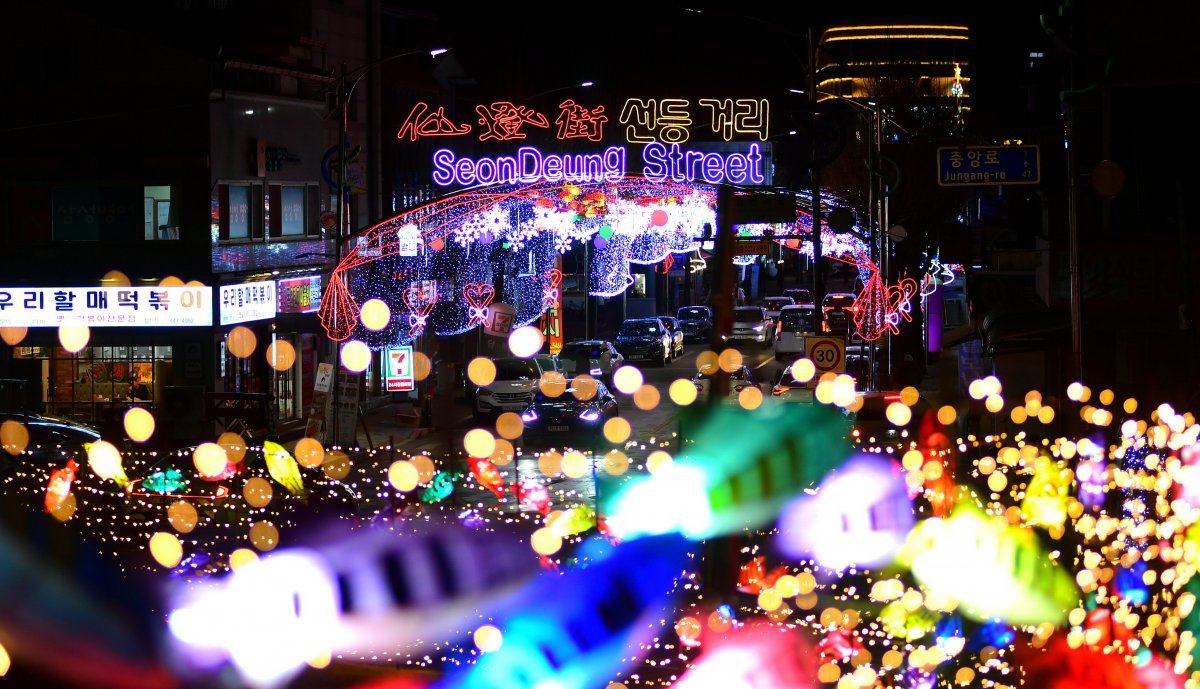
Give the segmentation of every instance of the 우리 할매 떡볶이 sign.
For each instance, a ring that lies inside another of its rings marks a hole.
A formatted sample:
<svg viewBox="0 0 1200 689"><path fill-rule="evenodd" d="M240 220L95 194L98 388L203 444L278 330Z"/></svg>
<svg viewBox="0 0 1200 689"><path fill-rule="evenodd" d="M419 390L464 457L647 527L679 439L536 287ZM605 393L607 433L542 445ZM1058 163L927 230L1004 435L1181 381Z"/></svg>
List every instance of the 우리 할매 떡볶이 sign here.
<svg viewBox="0 0 1200 689"><path fill-rule="evenodd" d="M91 327L163 327L211 326L213 313L212 288L207 286L176 286L168 287L137 286L133 287L61 287L39 288L0 288L0 327L57 327L65 325L85 325Z"/></svg>

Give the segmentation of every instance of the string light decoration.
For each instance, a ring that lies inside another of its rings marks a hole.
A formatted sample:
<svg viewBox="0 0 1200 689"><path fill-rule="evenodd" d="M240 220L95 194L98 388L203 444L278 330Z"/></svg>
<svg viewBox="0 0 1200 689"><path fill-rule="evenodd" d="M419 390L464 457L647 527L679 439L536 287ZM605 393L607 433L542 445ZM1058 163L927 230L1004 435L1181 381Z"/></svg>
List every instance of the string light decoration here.
<svg viewBox="0 0 1200 689"><path fill-rule="evenodd" d="M515 308L515 327L535 322L548 309L561 285L552 278L557 256L590 242L589 293L594 296L616 297L634 283L630 265L653 265L699 250L705 227L716 226L715 187L627 177L621 180L579 184L547 183L496 185L456 194L410 210L362 231L333 273L319 313L322 323L332 340L359 339L375 349L411 341L424 331L446 336L461 333L484 324L488 305L498 298ZM739 226L742 236L762 236L768 229L783 234L811 233L812 220L803 197L797 197L796 223ZM826 256L866 256L866 248L854 234L842 235L823 230L822 247ZM360 321L359 305L371 299L383 300L392 314L392 322L379 331L367 329ZM810 240L778 240L784 247L813 254ZM755 258L742 256L735 259L744 265ZM503 276L503 295L498 292L498 276ZM840 202L827 193L825 203Z"/></svg>

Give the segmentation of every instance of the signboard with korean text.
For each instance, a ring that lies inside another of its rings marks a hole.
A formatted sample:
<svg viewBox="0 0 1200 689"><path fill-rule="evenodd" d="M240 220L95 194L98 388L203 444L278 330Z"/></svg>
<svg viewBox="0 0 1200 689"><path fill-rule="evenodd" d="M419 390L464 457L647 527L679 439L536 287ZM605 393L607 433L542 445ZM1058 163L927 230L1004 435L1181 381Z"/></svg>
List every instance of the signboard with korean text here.
<svg viewBox="0 0 1200 689"><path fill-rule="evenodd" d="M212 288L207 286L187 286L169 287L138 286L134 287L92 287L0 288L0 327L56 327L64 325L86 325L90 327L179 327L212 325Z"/></svg>
<svg viewBox="0 0 1200 689"><path fill-rule="evenodd" d="M400 392L413 390L415 386L415 379L413 363L413 350L411 345L393 347L385 349L386 375L386 389L390 392Z"/></svg>
<svg viewBox="0 0 1200 689"><path fill-rule="evenodd" d="M771 185L774 166L770 138L770 99L763 98L702 97L694 98L627 98L604 105L583 95L561 99L556 107L534 103L499 101L475 105L476 116L448 115L445 108L421 101L414 104L395 135L401 141L435 140L452 146L438 148L432 153L433 183L443 187L466 187L475 185L550 182L576 183L612 181L636 174L652 181L727 183L749 186ZM468 156L470 141L487 142L515 142L515 148L493 156ZM564 144L576 144L578 150L563 151ZM465 144L459 151L452 148L457 143Z"/></svg>
<svg viewBox="0 0 1200 689"><path fill-rule="evenodd" d="M306 277L284 279L276 281L276 293L278 301L276 309L278 313L312 313L317 311L320 306L322 284L320 274Z"/></svg>
<svg viewBox="0 0 1200 689"><path fill-rule="evenodd" d="M540 328L549 346L549 353L555 357L562 351L564 342L563 333L561 275L562 258L561 254L556 257L556 266L554 270L557 274L557 282L552 281L553 288L543 297L548 303L547 309L541 318Z"/></svg>
<svg viewBox="0 0 1200 689"><path fill-rule="evenodd" d="M261 281L219 286L219 325L228 325L252 321L272 319L276 314L276 302L275 281Z"/></svg>
<svg viewBox="0 0 1200 689"><path fill-rule="evenodd" d="M938 147L937 174L939 186L1026 185L1040 183L1040 147L1035 145Z"/></svg>

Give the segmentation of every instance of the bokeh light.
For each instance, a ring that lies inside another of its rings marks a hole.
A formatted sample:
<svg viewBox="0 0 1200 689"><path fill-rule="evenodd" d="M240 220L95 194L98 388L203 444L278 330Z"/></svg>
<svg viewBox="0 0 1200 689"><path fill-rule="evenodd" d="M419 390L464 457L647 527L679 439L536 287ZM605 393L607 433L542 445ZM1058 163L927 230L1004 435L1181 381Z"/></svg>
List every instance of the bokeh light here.
<svg viewBox="0 0 1200 689"><path fill-rule="evenodd" d="M25 451L29 443L29 434L24 424L15 420L9 419L0 423L0 443L5 451L11 455L20 455Z"/></svg>
<svg viewBox="0 0 1200 689"><path fill-rule="evenodd" d="M540 528L533 533L531 537L531 545L534 551L543 556L550 556L558 552L562 546L562 538L550 528Z"/></svg>
<svg viewBox="0 0 1200 689"><path fill-rule="evenodd" d="M512 412L503 412L498 416L495 424L498 435L502 438L510 440L516 439L522 435L524 431L524 423L519 414Z"/></svg>
<svg viewBox="0 0 1200 689"><path fill-rule="evenodd" d="M168 532L157 532L152 535L149 541L150 552L155 561L161 566L168 569L176 567L182 559L183 551L181 542L175 534Z"/></svg>
<svg viewBox="0 0 1200 689"><path fill-rule="evenodd" d="M124 272L115 269L107 271L100 281L102 287L127 287L131 286L131 282L129 278Z"/></svg>
<svg viewBox="0 0 1200 689"><path fill-rule="evenodd" d="M615 444L625 442L631 434L631 426L629 422L623 418L618 416L610 419L605 422L603 429L604 437L610 442Z"/></svg>
<svg viewBox="0 0 1200 689"><path fill-rule="evenodd" d="M541 377L538 383L540 392L547 397L553 398L558 397L565 393L567 385L567 379L561 372L555 371L547 371Z"/></svg>
<svg viewBox="0 0 1200 689"><path fill-rule="evenodd" d="M371 360L371 351L367 345L363 342L358 340L351 340L342 344L340 351L340 360L343 367L347 370L354 373L361 373L367 369Z"/></svg>
<svg viewBox="0 0 1200 689"><path fill-rule="evenodd" d="M216 443L206 442L196 447L193 453L194 464L198 473L203 477L217 477L226 472L229 463L227 454L224 448Z"/></svg>
<svg viewBox="0 0 1200 689"><path fill-rule="evenodd" d="M475 630L473 637L474 643L481 653L492 653L497 651L502 647L503 641L503 634L497 627L490 625L484 625Z"/></svg>
<svg viewBox="0 0 1200 689"><path fill-rule="evenodd" d="M129 438L135 442L145 442L152 436L155 430L155 418L147 409L140 407L132 407L126 411L123 420L123 424L125 432Z"/></svg>
<svg viewBox="0 0 1200 689"><path fill-rule="evenodd" d="M229 558L230 568L235 572L249 564L259 561L259 556L256 551L246 548L239 548L231 552Z"/></svg>
<svg viewBox="0 0 1200 689"><path fill-rule="evenodd" d="M718 358L718 364L721 370L726 372L731 373L740 369L744 362L744 358L741 352L733 348L729 348L722 351Z"/></svg>
<svg viewBox="0 0 1200 689"><path fill-rule="evenodd" d="M747 386L738 392L738 403L743 409L750 410L757 409L763 403L763 395L761 390L755 386Z"/></svg>
<svg viewBox="0 0 1200 689"><path fill-rule="evenodd" d="M577 479L589 473L591 467L586 456L582 453L576 450L571 450L564 454L560 465L562 473L569 478Z"/></svg>
<svg viewBox="0 0 1200 689"><path fill-rule="evenodd" d="M644 381L642 373L637 367L630 365L626 365L618 368L613 375L613 385L620 392L628 395L632 395L640 389Z"/></svg>
<svg viewBox="0 0 1200 689"><path fill-rule="evenodd" d="M391 318L391 313L387 304L383 301L377 298L373 298L363 303L360 309L360 319L364 327L369 330L377 332L386 328Z"/></svg>
<svg viewBox="0 0 1200 689"><path fill-rule="evenodd" d="M484 387L490 385L494 382L496 374L496 367L494 363L490 358L484 357L476 357L469 362L467 368L467 375L470 382L477 386Z"/></svg>
<svg viewBox="0 0 1200 689"><path fill-rule="evenodd" d="M273 490L270 482L263 478L259 477L253 477L246 480L243 487L243 496L245 500L251 507L258 508L263 508L269 504L273 496Z"/></svg>
<svg viewBox="0 0 1200 689"><path fill-rule="evenodd" d="M239 325L231 329L226 336L226 347L228 352L233 356L239 358L247 358L251 356L255 350L257 345L257 338L254 332L250 328Z"/></svg>
<svg viewBox="0 0 1200 689"><path fill-rule="evenodd" d="M801 357L791 364L791 374L797 382L806 383L810 381L816 374L816 366L811 360L806 357Z"/></svg>
<svg viewBox="0 0 1200 689"><path fill-rule="evenodd" d="M901 402L892 402L886 407L885 414L889 422L898 427L906 425L911 421L912 414L910 408Z"/></svg>
<svg viewBox="0 0 1200 689"><path fill-rule="evenodd" d="M698 392L695 385L690 380L684 379L675 379L669 386L668 393L671 401L680 406L688 406L697 400Z"/></svg>
<svg viewBox="0 0 1200 689"><path fill-rule="evenodd" d="M647 384L638 389L633 396L634 403L639 409L647 411L656 408L660 401L660 394L654 386Z"/></svg>
<svg viewBox="0 0 1200 689"><path fill-rule="evenodd" d="M0 327L0 338L7 344L11 346L16 346L23 341L27 334L29 328L22 326L11 326L7 327Z"/></svg>
<svg viewBox="0 0 1200 689"><path fill-rule="evenodd" d="M957 411L952 405L945 405L940 407L937 413L937 416L939 423L945 426L949 426L955 423L957 419Z"/></svg>
<svg viewBox="0 0 1200 689"><path fill-rule="evenodd" d="M265 356L268 363L275 371L287 371L295 364L296 358L296 352L294 347L291 342L281 339L276 339L266 349Z"/></svg>
<svg viewBox="0 0 1200 689"><path fill-rule="evenodd" d="M251 525L249 532L249 539L252 545L260 551L266 552L274 549L279 544L279 534L278 530L274 524L268 521L260 521Z"/></svg>
<svg viewBox="0 0 1200 689"><path fill-rule="evenodd" d="M67 351L71 353L78 353L86 347L90 339L90 330L88 326L84 325L63 325L58 328L58 335L61 346Z"/></svg>
<svg viewBox="0 0 1200 689"><path fill-rule="evenodd" d="M176 500L168 507L168 522L175 530L181 533L189 533L194 530L198 522L198 513L194 506L186 500Z"/></svg>
<svg viewBox="0 0 1200 689"><path fill-rule="evenodd" d="M101 479L114 480L124 475L121 456L117 448L107 441L101 440L90 445L87 451L89 466Z"/></svg>
<svg viewBox="0 0 1200 689"><path fill-rule="evenodd" d="M539 352L543 346L544 338L541 332L536 326L526 325L512 331L509 335L509 349L515 357L528 358L533 356Z"/></svg>
<svg viewBox="0 0 1200 689"><path fill-rule="evenodd" d="M674 462L673 457L667 452L660 450L656 450L647 457L646 464L647 471L651 474L657 473L671 466Z"/></svg>
<svg viewBox="0 0 1200 689"><path fill-rule="evenodd" d="M344 480L349 474L352 464L347 454L339 450L331 450L326 453L326 457L321 467L323 472L327 478L338 480Z"/></svg>
<svg viewBox="0 0 1200 689"><path fill-rule="evenodd" d="M603 465L605 472L613 476L619 476L624 474L628 471L631 461L627 455L619 450L612 450L605 455Z"/></svg>
<svg viewBox="0 0 1200 689"><path fill-rule="evenodd" d="M580 374L571 380L570 387L571 394L577 399L583 401L587 401L595 398L598 393L598 387L597 382L593 377L588 374Z"/></svg>
<svg viewBox="0 0 1200 689"><path fill-rule="evenodd" d="M307 438L302 438L296 443L294 451L294 456L297 462L302 466L308 468L316 468L321 466L324 460L325 450L320 441L314 438Z"/></svg>
<svg viewBox="0 0 1200 689"><path fill-rule="evenodd" d="M218 437L217 444L225 449L227 462L235 464L240 463L244 458L248 449L245 440L240 434L232 432L224 432Z"/></svg>
<svg viewBox="0 0 1200 689"><path fill-rule="evenodd" d="M464 448L468 455L478 458L486 458L491 456L495 450L495 444L496 440L494 435L486 429L478 428L468 430L464 437Z"/></svg>
<svg viewBox="0 0 1200 689"><path fill-rule="evenodd" d="M397 460L391 464L388 470L388 482L397 490L403 492L408 492L414 490L419 483L419 473L416 467L408 460Z"/></svg>

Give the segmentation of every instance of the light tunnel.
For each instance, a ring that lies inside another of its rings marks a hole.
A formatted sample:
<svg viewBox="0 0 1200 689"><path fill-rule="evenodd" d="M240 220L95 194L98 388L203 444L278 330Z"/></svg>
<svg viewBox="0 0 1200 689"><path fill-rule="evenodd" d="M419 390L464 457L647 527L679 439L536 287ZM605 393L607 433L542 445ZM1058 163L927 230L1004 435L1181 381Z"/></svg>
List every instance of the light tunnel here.
<svg viewBox="0 0 1200 689"><path fill-rule="evenodd" d="M410 342L422 334L455 335L481 326L499 295L514 311L513 328L536 321L561 293L561 275L556 268L558 257L586 243L590 265L588 291L593 296L618 296L633 283L630 264L653 264L699 250L705 225L716 227L717 186L631 178L581 183L548 182L487 185L459 192L411 209L361 230L345 242L351 247L333 271L320 308L320 319L332 340L359 339L375 349ZM747 225L734 228L742 236L761 236L768 228L779 234L812 236L812 223L807 194L797 196L796 220L793 224ZM865 246L856 236L836 234L824 226L822 241L823 255L848 256L856 263L867 254ZM359 315L363 304L376 298L386 304L392 317L382 330L367 329ZM812 255L811 239L777 239L783 245ZM823 193L823 203L838 203L834 197Z"/></svg>

